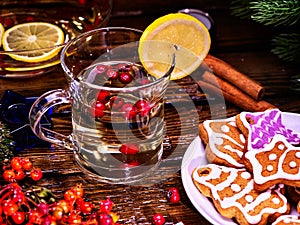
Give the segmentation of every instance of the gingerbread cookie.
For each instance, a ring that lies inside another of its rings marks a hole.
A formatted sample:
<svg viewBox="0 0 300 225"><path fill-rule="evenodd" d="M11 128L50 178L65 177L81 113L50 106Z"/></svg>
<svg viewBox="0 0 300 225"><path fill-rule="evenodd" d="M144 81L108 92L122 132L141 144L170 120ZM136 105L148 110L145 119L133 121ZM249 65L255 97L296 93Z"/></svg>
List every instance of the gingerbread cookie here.
<svg viewBox="0 0 300 225"><path fill-rule="evenodd" d="M281 192L284 186L280 184L272 189L269 189L264 192L259 192L254 189L252 175L244 168L239 169L216 165L217 164L209 164L205 166L195 168L192 174L192 178L195 185L204 196L211 198L216 208L221 215L227 218L234 218L240 224L246 225L255 224L266 224L271 221L273 221L279 216L283 214L289 213L290 207L285 196Z"/></svg>
<svg viewBox="0 0 300 225"><path fill-rule="evenodd" d="M299 145L300 141L300 134L295 132L283 125L282 120L282 112L278 109L271 109L263 112L257 112L253 113L247 112L243 112L238 115L236 119L238 128L240 129L245 136L247 141L246 149L247 151L263 149L265 145L269 143L275 135L279 134L285 137L289 143L295 145Z"/></svg>
<svg viewBox="0 0 300 225"><path fill-rule="evenodd" d="M278 217L275 222L272 223L272 225L300 225L300 220L299 216L295 215L283 215L279 217Z"/></svg>
<svg viewBox="0 0 300 225"><path fill-rule="evenodd" d="M241 163L242 159L245 142L245 138L236 125L235 116L227 119L213 120L207 120L199 125L199 135L203 143L206 145L205 150L207 159L211 163L224 165L239 168L244 167L245 166Z"/></svg>
<svg viewBox="0 0 300 225"><path fill-rule="evenodd" d="M292 145L288 142L284 136L280 135L275 135L270 143L264 146L264 149L261 150L249 151L244 154L246 167L253 173L254 184L255 188L259 191L263 191L267 189L276 184L280 183L285 184L291 186L300 187L300 147L296 147Z"/></svg>

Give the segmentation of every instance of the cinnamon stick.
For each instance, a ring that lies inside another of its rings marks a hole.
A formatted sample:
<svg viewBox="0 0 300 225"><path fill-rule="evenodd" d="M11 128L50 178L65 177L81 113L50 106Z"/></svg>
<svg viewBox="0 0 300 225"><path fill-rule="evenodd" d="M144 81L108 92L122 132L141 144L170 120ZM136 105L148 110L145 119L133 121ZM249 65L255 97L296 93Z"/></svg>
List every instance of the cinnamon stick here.
<svg viewBox="0 0 300 225"><path fill-rule="evenodd" d="M238 71L229 64L222 60L215 57L211 55L207 55L207 56L204 60L204 61L211 70L217 75L226 80L232 84L245 92L250 96L256 100L258 100L262 99L264 92L264 88L257 82L250 78L244 74Z"/></svg>
<svg viewBox="0 0 300 225"><path fill-rule="evenodd" d="M275 106L263 100L256 100L254 99L250 96L228 82L216 76L208 71L206 71L203 75L203 80L198 81L198 84L203 91L206 92L211 92L224 97L225 100L247 111L264 111L271 108L275 108Z"/></svg>

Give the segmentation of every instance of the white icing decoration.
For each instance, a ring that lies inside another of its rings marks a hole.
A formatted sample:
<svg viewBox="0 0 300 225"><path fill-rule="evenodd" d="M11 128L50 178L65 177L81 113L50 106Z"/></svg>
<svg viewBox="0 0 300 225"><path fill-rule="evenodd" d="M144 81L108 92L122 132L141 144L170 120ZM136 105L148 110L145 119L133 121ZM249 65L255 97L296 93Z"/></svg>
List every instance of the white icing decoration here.
<svg viewBox="0 0 300 225"><path fill-rule="evenodd" d="M245 137L243 134L240 134L240 140L243 144L244 143L246 142Z"/></svg>
<svg viewBox="0 0 300 225"><path fill-rule="evenodd" d="M274 198L273 197L272 202L277 205L280 204L280 199L276 198Z"/></svg>
<svg viewBox="0 0 300 225"><path fill-rule="evenodd" d="M289 165L291 168L295 168L297 165L295 161L291 161L289 164Z"/></svg>
<svg viewBox="0 0 300 225"><path fill-rule="evenodd" d="M285 146L283 144L279 144L281 145L278 145L278 149L283 150L284 150Z"/></svg>
<svg viewBox="0 0 300 225"><path fill-rule="evenodd" d="M269 155L269 160L272 160L270 161L275 160L276 160L277 156L277 155L273 153Z"/></svg>
<svg viewBox="0 0 300 225"><path fill-rule="evenodd" d="M245 198L248 203L254 202L253 201L253 197L250 195L246 195Z"/></svg>
<svg viewBox="0 0 300 225"><path fill-rule="evenodd" d="M232 190L236 192L237 192L241 191L241 187L237 184L232 184L231 187Z"/></svg>
<svg viewBox="0 0 300 225"><path fill-rule="evenodd" d="M273 171L273 166L272 165L268 165L267 168L267 169L269 172Z"/></svg>
<svg viewBox="0 0 300 225"><path fill-rule="evenodd" d="M281 216L277 218L275 222L272 223L272 225L276 225L280 223L281 222L285 223L286 224L300 224L300 220L297 215L281 215Z"/></svg>
<svg viewBox="0 0 300 225"><path fill-rule="evenodd" d="M248 172L246 171L241 173L241 177L244 179L250 179L251 178L251 174Z"/></svg>
<svg viewBox="0 0 300 225"><path fill-rule="evenodd" d="M230 130L230 129L227 125L223 125L221 128L221 129L224 133L228 133Z"/></svg>
<svg viewBox="0 0 300 225"><path fill-rule="evenodd" d="M246 205L242 205L238 200L245 197L250 195L249 193L254 190L254 183L253 179L249 180L245 185L240 192L237 193L232 196L228 196L221 199L220 195L217 193L221 193L226 187L230 187L231 185L236 184L236 180L247 173L245 169L236 169L228 167L221 166L213 164L209 164L203 167L210 169L210 173L203 176L199 176L198 171L201 167L195 169L192 175L194 180L199 183L208 187L211 191L212 198L219 202L220 206L225 209L232 207L237 207L249 223L250 224L257 224L261 219L263 214L267 214L271 215L277 213L283 214L288 211L287 200L284 195L281 194L280 189L267 190L261 193L252 201L249 201ZM283 203L275 209L267 206L260 211L255 215L252 214L252 212L257 206L263 202L269 201L272 196L274 196L273 192L276 193L276 198L275 202ZM212 185L212 181L220 178L221 174L225 174L224 173L228 174L225 181L219 182L215 185ZM250 196L246 199L250 200Z"/></svg>
<svg viewBox="0 0 300 225"><path fill-rule="evenodd" d="M214 140L216 145L222 145L223 143L223 139L219 137L216 137Z"/></svg>
<svg viewBox="0 0 300 225"><path fill-rule="evenodd" d="M296 155L297 158L300 158L300 151L297 151L295 155Z"/></svg>

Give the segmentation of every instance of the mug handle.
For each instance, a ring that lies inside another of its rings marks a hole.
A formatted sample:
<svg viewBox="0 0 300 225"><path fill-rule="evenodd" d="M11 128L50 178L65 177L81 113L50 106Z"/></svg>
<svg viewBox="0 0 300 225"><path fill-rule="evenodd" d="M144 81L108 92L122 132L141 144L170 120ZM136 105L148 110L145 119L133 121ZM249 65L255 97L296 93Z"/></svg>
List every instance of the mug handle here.
<svg viewBox="0 0 300 225"><path fill-rule="evenodd" d="M43 140L66 148L74 151L74 143L71 136L67 136L54 131L49 129L42 126L41 121L42 118L48 110L55 106L65 104L71 104L71 98L69 92L65 90L61 89L56 89L45 93L38 98L33 104L30 109L29 114L29 120L30 126L34 134L38 137Z"/></svg>

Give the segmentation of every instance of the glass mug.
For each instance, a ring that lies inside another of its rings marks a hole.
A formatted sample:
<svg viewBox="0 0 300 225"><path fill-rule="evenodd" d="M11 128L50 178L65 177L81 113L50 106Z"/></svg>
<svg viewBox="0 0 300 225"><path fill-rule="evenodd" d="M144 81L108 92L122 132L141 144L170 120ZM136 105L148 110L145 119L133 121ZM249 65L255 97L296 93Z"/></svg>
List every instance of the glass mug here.
<svg viewBox="0 0 300 225"><path fill-rule="evenodd" d="M85 33L70 41L63 49L61 55L61 64L68 81L68 90L52 90L40 96L32 106L29 115L30 124L33 131L38 137L49 142L74 150L76 162L83 171L96 179L110 183L129 183L139 180L157 168L162 157L165 122L164 121L164 97L166 89L169 83L170 75L175 66L175 55L171 56L164 62L166 70L161 78L156 79L147 72L139 61L138 49L141 30L121 27L107 27L98 29ZM72 107L72 134L68 136L61 135L42 127L41 118L51 107L69 103Z"/></svg>

